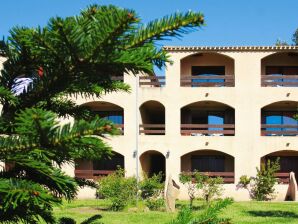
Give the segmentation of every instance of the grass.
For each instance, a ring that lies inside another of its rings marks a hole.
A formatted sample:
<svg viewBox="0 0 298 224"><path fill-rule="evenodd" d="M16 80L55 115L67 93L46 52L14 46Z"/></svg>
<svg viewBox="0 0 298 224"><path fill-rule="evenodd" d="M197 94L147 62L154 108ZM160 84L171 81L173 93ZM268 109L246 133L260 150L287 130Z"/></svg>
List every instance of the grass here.
<svg viewBox="0 0 298 224"><path fill-rule="evenodd" d="M70 203L65 202L62 207L57 207L54 211L57 218L64 217L70 217L75 219L79 223L93 215L100 215L103 217L94 223L115 224L132 224L136 223L147 224L165 224L175 218L176 213L172 213L152 211L144 211L144 207L141 203L137 210L133 208L128 208L120 212L114 212L106 210L110 203L104 200L77 200ZM223 211L222 216L232 218L232 223L239 224L263 224L267 223L274 224L282 223L284 224L289 223L291 224L298 223L298 203L292 202L236 202ZM195 205L199 210L203 202L196 202ZM188 202L183 201L177 203L178 207Z"/></svg>

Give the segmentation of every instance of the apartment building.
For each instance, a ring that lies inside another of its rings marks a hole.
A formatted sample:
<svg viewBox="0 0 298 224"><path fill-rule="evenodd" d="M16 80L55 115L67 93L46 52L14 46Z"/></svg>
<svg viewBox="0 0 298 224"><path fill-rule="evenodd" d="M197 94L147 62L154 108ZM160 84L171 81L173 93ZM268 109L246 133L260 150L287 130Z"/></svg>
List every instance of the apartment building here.
<svg viewBox="0 0 298 224"><path fill-rule="evenodd" d="M224 195L232 197L236 200L248 200L249 196L247 191L236 187L241 175L255 176L257 167L269 159L280 157L281 168L278 174L279 183L276 187L277 193L276 200L285 200L289 179L289 172L293 171L298 179L298 122L292 117L298 112L298 47L291 46L222 47L198 47L168 46L164 48L169 52L173 63L168 65L163 77L142 75L136 76L125 74L122 80L131 86L131 93L117 92L97 98L78 98L76 103L90 107L101 116L113 121L122 131L122 135L111 137L107 136L107 142L113 147L114 155L111 159L103 159L99 161L89 161L85 160L77 161L76 167L65 167L65 171L71 175L94 179L112 172L119 166L125 168L127 176L140 175L145 171L149 176L159 172L165 173L167 178L170 174L174 180L179 184L179 173L183 171L190 172L196 170L204 172L211 176L221 176L224 180ZM94 197L94 191L90 189L82 189L78 197ZM185 187L181 184L180 199L187 199L187 194Z"/></svg>

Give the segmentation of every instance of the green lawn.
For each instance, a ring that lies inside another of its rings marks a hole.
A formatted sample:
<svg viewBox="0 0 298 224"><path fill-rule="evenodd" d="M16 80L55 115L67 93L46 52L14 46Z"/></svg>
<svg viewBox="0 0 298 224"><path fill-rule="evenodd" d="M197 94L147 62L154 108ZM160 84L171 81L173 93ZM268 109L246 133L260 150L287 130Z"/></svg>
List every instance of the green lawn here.
<svg viewBox="0 0 298 224"><path fill-rule="evenodd" d="M115 212L107 211L107 202L103 200L77 200L70 203L66 203L60 208L55 208L56 217L71 217L80 222L93 215L101 214L102 218L96 223L113 224L128 224L132 223L151 224L160 224L167 223L176 216L176 214L163 212L143 211L143 206L141 205L138 211L132 211L128 209L120 212ZM285 224L290 223L298 223L298 203L288 202L235 202L224 211L223 216L231 218L233 223L237 224L239 223L270 224L281 223ZM196 202L195 204L199 208L202 202ZM178 206L185 203L187 202L178 202Z"/></svg>

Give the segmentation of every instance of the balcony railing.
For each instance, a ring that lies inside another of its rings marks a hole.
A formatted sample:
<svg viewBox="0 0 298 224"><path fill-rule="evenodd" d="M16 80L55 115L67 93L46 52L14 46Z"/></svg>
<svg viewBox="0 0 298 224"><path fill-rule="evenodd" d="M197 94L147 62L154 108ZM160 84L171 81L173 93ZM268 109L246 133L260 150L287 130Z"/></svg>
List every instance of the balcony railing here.
<svg viewBox="0 0 298 224"><path fill-rule="evenodd" d="M234 172L200 172L200 173L209 177L215 177L213 178L220 177L222 178L224 183L226 184L230 184L235 182L235 176Z"/></svg>
<svg viewBox="0 0 298 224"><path fill-rule="evenodd" d="M75 170L75 177L87 179L91 179L96 180L104 176L106 176L114 172L113 170Z"/></svg>
<svg viewBox="0 0 298 224"><path fill-rule="evenodd" d="M264 136L297 136L298 134L298 125L288 125L270 124L262 124L261 127L261 134Z"/></svg>
<svg viewBox="0 0 298 224"><path fill-rule="evenodd" d="M184 87L233 87L235 86L234 77L233 75L209 76L186 76L182 75L180 79L181 86Z"/></svg>
<svg viewBox="0 0 298 224"><path fill-rule="evenodd" d="M298 75L262 75L261 78L261 83L262 87L298 87Z"/></svg>
<svg viewBox="0 0 298 224"><path fill-rule="evenodd" d="M210 124L181 124L181 135L203 136L207 135L212 136L218 136L231 135L235 135L235 124L224 124L220 125Z"/></svg>
<svg viewBox="0 0 298 224"><path fill-rule="evenodd" d="M139 132L140 134L157 135L165 135L165 124L142 124L140 125L139 126Z"/></svg>
<svg viewBox="0 0 298 224"><path fill-rule="evenodd" d="M289 184L290 176L290 174L288 173L275 173L275 177L279 180L277 180L279 184Z"/></svg>
<svg viewBox="0 0 298 224"><path fill-rule="evenodd" d="M143 76L139 77L139 86L157 87L163 87L165 84L165 77L163 76Z"/></svg>

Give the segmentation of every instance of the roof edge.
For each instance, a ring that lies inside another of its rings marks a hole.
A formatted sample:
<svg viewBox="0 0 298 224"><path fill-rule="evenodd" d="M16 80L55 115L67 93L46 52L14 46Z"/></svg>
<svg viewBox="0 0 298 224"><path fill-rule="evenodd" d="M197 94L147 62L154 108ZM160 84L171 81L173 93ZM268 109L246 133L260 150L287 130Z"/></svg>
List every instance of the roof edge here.
<svg viewBox="0 0 298 224"><path fill-rule="evenodd" d="M163 49L170 52L190 51L287 51L291 50L298 51L298 46L164 46Z"/></svg>

